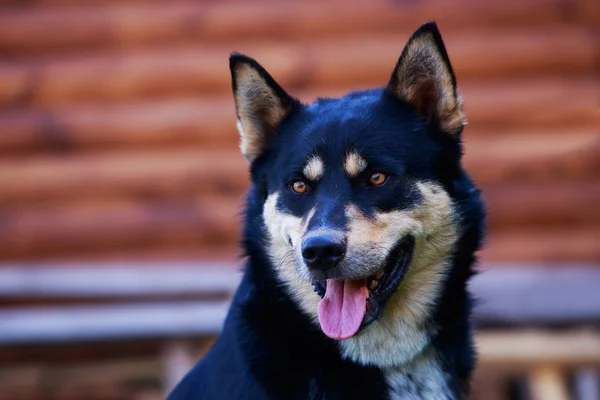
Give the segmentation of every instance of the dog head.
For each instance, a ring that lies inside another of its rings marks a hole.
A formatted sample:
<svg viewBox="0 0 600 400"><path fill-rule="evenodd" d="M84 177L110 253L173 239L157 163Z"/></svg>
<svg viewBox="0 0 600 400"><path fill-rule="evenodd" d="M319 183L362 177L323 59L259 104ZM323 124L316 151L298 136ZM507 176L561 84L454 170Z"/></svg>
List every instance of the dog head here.
<svg viewBox="0 0 600 400"><path fill-rule="evenodd" d="M325 334L338 341L344 354L351 359L366 364L390 365L418 354L427 343L430 317L450 267L449 262L460 227L460 216L453 198L457 179L462 176L460 136L465 120L452 69L438 29L434 23L427 23L414 33L404 49L385 88L353 92L338 99L320 99L309 105L304 105L286 93L256 61L240 54L232 54L230 62L242 152L250 162L254 192L261 193L262 213L255 221L265 232L267 251L279 279L303 311L319 324ZM391 348L388 342L395 340L400 343Z"/></svg>

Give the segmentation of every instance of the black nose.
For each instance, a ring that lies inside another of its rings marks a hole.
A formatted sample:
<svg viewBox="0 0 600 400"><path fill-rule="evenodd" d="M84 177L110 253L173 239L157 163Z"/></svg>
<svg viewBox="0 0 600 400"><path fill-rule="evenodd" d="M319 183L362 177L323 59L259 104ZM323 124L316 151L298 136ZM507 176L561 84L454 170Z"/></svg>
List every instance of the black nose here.
<svg viewBox="0 0 600 400"><path fill-rule="evenodd" d="M338 263L342 261L346 251L346 245L343 238L332 235L322 235L310 237L303 242L302 249L302 255L307 266L312 269L326 270L335 267Z"/></svg>

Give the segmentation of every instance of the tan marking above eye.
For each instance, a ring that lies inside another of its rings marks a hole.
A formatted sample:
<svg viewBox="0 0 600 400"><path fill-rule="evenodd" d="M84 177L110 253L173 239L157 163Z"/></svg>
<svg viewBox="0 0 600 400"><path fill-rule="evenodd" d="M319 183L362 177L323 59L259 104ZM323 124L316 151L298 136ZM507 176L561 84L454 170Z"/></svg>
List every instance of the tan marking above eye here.
<svg viewBox="0 0 600 400"><path fill-rule="evenodd" d="M307 190L307 186L305 182L301 180L297 180L292 183L292 188L294 192L299 193L301 194L306 192Z"/></svg>
<svg viewBox="0 0 600 400"><path fill-rule="evenodd" d="M317 156L313 156L307 162L303 169L303 173L308 180L315 181L319 180L323 176L325 172L325 166L321 158Z"/></svg>
<svg viewBox="0 0 600 400"><path fill-rule="evenodd" d="M369 180L369 184L373 186L378 186L383 184L388 179L387 175L381 172L375 172L370 175Z"/></svg>
<svg viewBox="0 0 600 400"><path fill-rule="evenodd" d="M352 152L347 155L344 164L344 168L347 174L351 177L357 176L360 173L366 169L367 165L367 161L356 152Z"/></svg>

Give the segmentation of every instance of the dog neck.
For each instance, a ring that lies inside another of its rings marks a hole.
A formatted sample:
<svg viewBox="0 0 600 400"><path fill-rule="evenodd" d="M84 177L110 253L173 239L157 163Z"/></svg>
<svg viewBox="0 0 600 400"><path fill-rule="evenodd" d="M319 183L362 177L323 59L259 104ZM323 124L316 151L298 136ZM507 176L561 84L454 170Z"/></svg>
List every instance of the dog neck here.
<svg viewBox="0 0 600 400"><path fill-rule="evenodd" d="M471 272L473 257L471 252L462 253L459 251L450 259L438 264L429 264L417 267L413 276L420 283L436 283L435 286L422 285L423 293L433 294L429 307L423 308L408 307L415 298L424 299L418 292L414 284L409 291L403 292L401 287L392 306L388 311L393 311L359 336L338 343L343 357L363 365L378 366L384 374L390 390L390 399L395 400L409 400L426 398L435 400L456 399L468 392L468 382L475 358L472 342L472 331L469 319L471 304L466 285ZM436 279L426 279L422 272L445 275ZM424 305L422 301L411 305ZM436 286L443 282L443 287Z"/></svg>
<svg viewBox="0 0 600 400"><path fill-rule="evenodd" d="M418 254L415 261L411 266L403 283L389 301L380 319L354 337L338 343L343 357L363 365L371 365L383 368L393 367L406 365L422 354L431 342L431 338L436 335L439 328L433 319L444 284L452 266L450 260L445 260L442 254L432 256L423 252Z"/></svg>
<svg viewBox="0 0 600 400"><path fill-rule="evenodd" d="M450 400L453 398L451 393L448 375L444 370L441 362L432 346L427 346L425 350L412 360L402 365L382 369L390 389L389 398L392 400L416 400L420 399L445 400Z"/></svg>

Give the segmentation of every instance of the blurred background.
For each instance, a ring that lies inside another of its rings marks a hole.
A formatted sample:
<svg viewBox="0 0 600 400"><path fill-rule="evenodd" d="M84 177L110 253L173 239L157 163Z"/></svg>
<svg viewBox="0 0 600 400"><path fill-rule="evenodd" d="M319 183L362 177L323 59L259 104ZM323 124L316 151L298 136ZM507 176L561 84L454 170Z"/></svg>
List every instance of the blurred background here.
<svg viewBox="0 0 600 400"><path fill-rule="evenodd" d="M459 82L469 123L464 133L467 168L483 190L489 209L489 238L472 289L480 300L475 316L480 361L474 382L473 399L598 400L600 361L600 4L598 0L365 0L253 1L231 0L0 0L0 400L159 400L214 341L238 278L239 214L248 179L247 164L239 152L227 58L232 50L256 57L289 92L305 101L360 88L385 85L409 34L426 20L436 19L442 32Z"/></svg>

